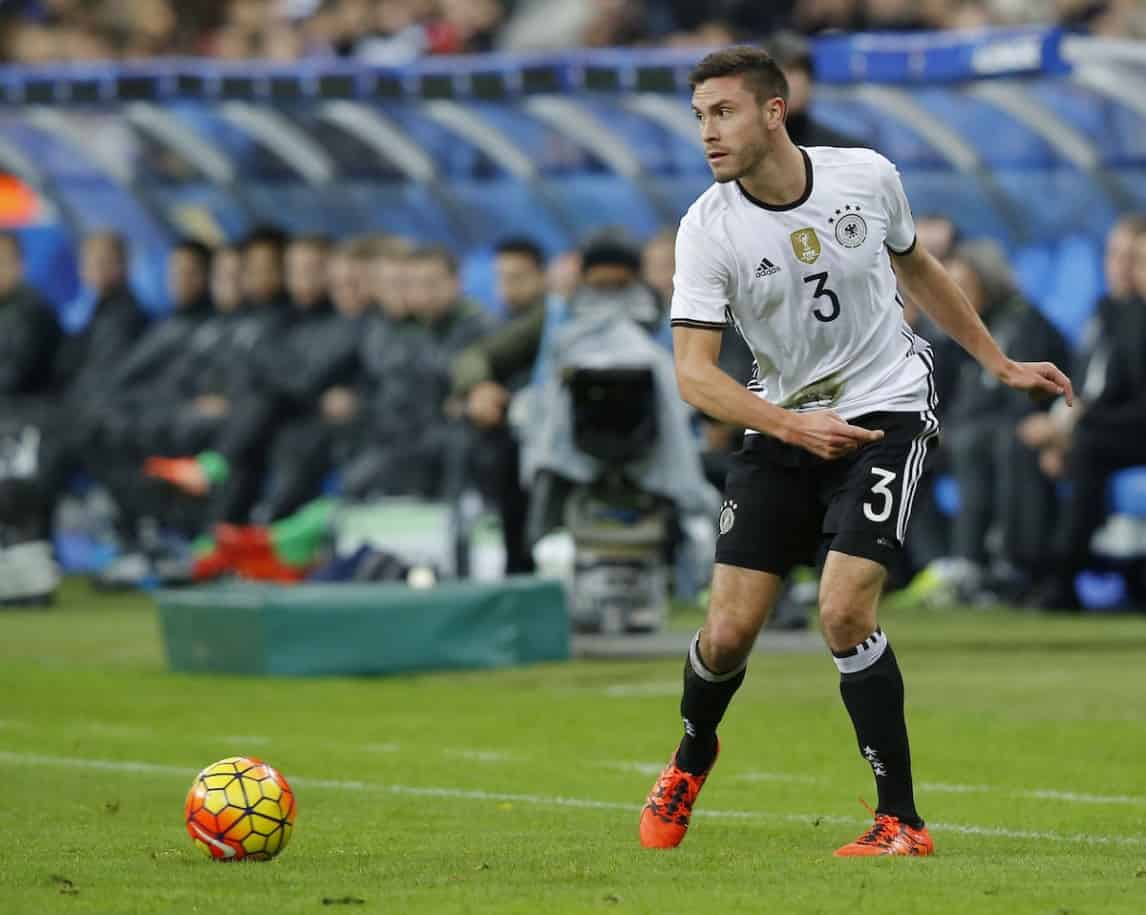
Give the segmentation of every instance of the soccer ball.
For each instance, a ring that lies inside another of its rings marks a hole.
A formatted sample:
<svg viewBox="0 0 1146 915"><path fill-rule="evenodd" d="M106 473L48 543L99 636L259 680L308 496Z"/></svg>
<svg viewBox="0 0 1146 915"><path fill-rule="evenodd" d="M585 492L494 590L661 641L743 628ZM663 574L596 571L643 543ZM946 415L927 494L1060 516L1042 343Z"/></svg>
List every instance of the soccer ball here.
<svg viewBox="0 0 1146 915"><path fill-rule="evenodd" d="M185 825L196 846L216 860L268 860L280 853L290 840L296 815L295 796L285 778L271 766L255 757L227 757L203 769L196 777L187 796L185 806Z"/></svg>

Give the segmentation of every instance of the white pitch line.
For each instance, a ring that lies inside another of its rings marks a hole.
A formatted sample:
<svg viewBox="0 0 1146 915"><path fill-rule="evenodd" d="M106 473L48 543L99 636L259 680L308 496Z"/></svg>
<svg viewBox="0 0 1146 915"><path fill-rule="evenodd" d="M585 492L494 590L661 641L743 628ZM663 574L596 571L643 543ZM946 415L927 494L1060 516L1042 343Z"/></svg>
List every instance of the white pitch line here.
<svg viewBox="0 0 1146 915"><path fill-rule="evenodd" d="M393 742L386 742L384 743L370 743L356 746L356 748L364 750L373 753L394 753L399 752L401 748L400 744Z"/></svg>
<svg viewBox="0 0 1146 915"><path fill-rule="evenodd" d="M635 814L641 807L637 804L542 795L494 792L446 787L413 786L291 776L290 781L297 786L341 790L486 802L517 803L544 806L629 812ZM68 757L0 751L0 763L43 765L126 773L149 773L193 778L194 771L183 767L137 761L123 761ZM1146 846L1146 837L1091 834L1068 834L1040 831L1017 830L967 824L929 823L936 831L1022 840L1038 840L1086 844ZM778 821L817 825L821 823L852 824L863 821L858 818L829 815L784 813L759 811L701 809L695 814L703 819L713 818L773 822Z"/></svg>
<svg viewBox="0 0 1146 915"><path fill-rule="evenodd" d="M982 793L1017 799L1053 800L1094 805L1133 806L1146 805L1146 797L1127 795L1105 795L1048 789L1013 789L998 785L923 782L915 784L918 790L937 793L966 794ZM738 773L730 773L727 777L734 780L788 782L808 784L827 784L830 780L823 777L777 772L749 771Z"/></svg>
<svg viewBox="0 0 1146 915"><path fill-rule="evenodd" d="M470 748L449 748L441 750L442 755L448 758L462 759L467 761L493 764L524 761L523 757L516 754L499 751L474 749Z"/></svg>
<svg viewBox="0 0 1146 915"><path fill-rule="evenodd" d="M629 761L597 761L595 765L613 770L625 772L633 772L644 775L658 776L664 767L664 763Z"/></svg>
<svg viewBox="0 0 1146 915"><path fill-rule="evenodd" d="M588 691L599 692L604 695L613 698L629 698L633 697L656 698L679 695L681 688L680 680L665 682L656 682L629 684L617 684L602 688L593 687Z"/></svg>
<svg viewBox="0 0 1146 915"><path fill-rule="evenodd" d="M924 782L916 784L919 790L937 793L960 794L982 793L1023 800L1046 800L1093 805L1124 806L1146 806L1146 796L1119 794L1107 795L1046 788L1016 789L996 785ZM529 762L528 756L474 748L448 748L441 751L446 758L458 758L477 763L506 764ZM804 774L779 772L748 771L728 774L724 778L744 781L807 784L827 784L830 779ZM155 734L150 728L123 726L90 721L70 723L77 729L84 729L103 737L135 738ZM632 772L644 775L657 775L663 767L663 763L632 761L597 761L596 765L617 771ZM330 744L335 748L375 753L400 753L401 745L395 742L358 744ZM263 746L282 741L278 738L260 735L229 735L220 739L232 742ZM29 726L24 720L0 719L0 728ZM662 684L646 684L645 688L659 688ZM626 687L613 687L609 689L626 689Z"/></svg>

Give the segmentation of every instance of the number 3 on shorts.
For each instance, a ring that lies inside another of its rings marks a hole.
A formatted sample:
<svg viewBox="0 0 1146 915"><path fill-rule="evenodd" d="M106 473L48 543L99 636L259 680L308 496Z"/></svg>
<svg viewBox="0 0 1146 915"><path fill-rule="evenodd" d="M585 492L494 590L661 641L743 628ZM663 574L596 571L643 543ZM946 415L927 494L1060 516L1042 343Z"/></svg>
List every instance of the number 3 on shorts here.
<svg viewBox="0 0 1146 915"><path fill-rule="evenodd" d="M894 496L889 486L898 477L895 472L876 467L872 467L870 472L879 478L870 491L875 495L882 496L883 502L878 509L870 502L863 502L863 511L866 518L873 522L880 523L886 521L890 516L894 502Z"/></svg>

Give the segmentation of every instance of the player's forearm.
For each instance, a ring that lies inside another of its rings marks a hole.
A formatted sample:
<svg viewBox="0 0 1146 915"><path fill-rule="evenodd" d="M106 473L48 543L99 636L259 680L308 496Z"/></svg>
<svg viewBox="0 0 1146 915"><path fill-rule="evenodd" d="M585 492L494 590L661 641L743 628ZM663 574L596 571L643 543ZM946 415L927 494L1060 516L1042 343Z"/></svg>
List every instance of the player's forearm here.
<svg viewBox="0 0 1146 915"><path fill-rule="evenodd" d="M709 417L737 427L755 430L786 441L791 418L790 412L757 397L715 365L677 366L677 377L682 399Z"/></svg>
<svg viewBox="0 0 1146 915"><path fill-rule="evenodd" d="M973 307L940 263L931 255L921 252L921 257L912 259L908 269L901 263L897 263L898 277L905 290L928 314L942 330L958 343L983 367L997 377L1003 374L1009 361L997 344Z"/></svg>

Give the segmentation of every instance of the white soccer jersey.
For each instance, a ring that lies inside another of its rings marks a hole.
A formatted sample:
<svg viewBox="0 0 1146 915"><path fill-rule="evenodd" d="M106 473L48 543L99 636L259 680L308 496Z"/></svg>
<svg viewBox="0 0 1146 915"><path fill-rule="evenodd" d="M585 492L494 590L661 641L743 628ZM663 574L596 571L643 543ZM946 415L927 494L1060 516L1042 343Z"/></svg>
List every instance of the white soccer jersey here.
<svg viewBox="0 0 1146 915"><path fill-rule="evenodd" d="M816 147L803 149L808 178L804 194L795 202L778 208L754 199L735 182L716 184L699 197L682 219L677 239L672 324L716 328L733 321L754 355L756 367L748 388L767 401L792 410L833 409L846 420L877 411L921 411L934 407L930 345L912 333L905 321L888 250L906 254L915 245L915 227L898 172L890 161L872 150Z"/></svg>

